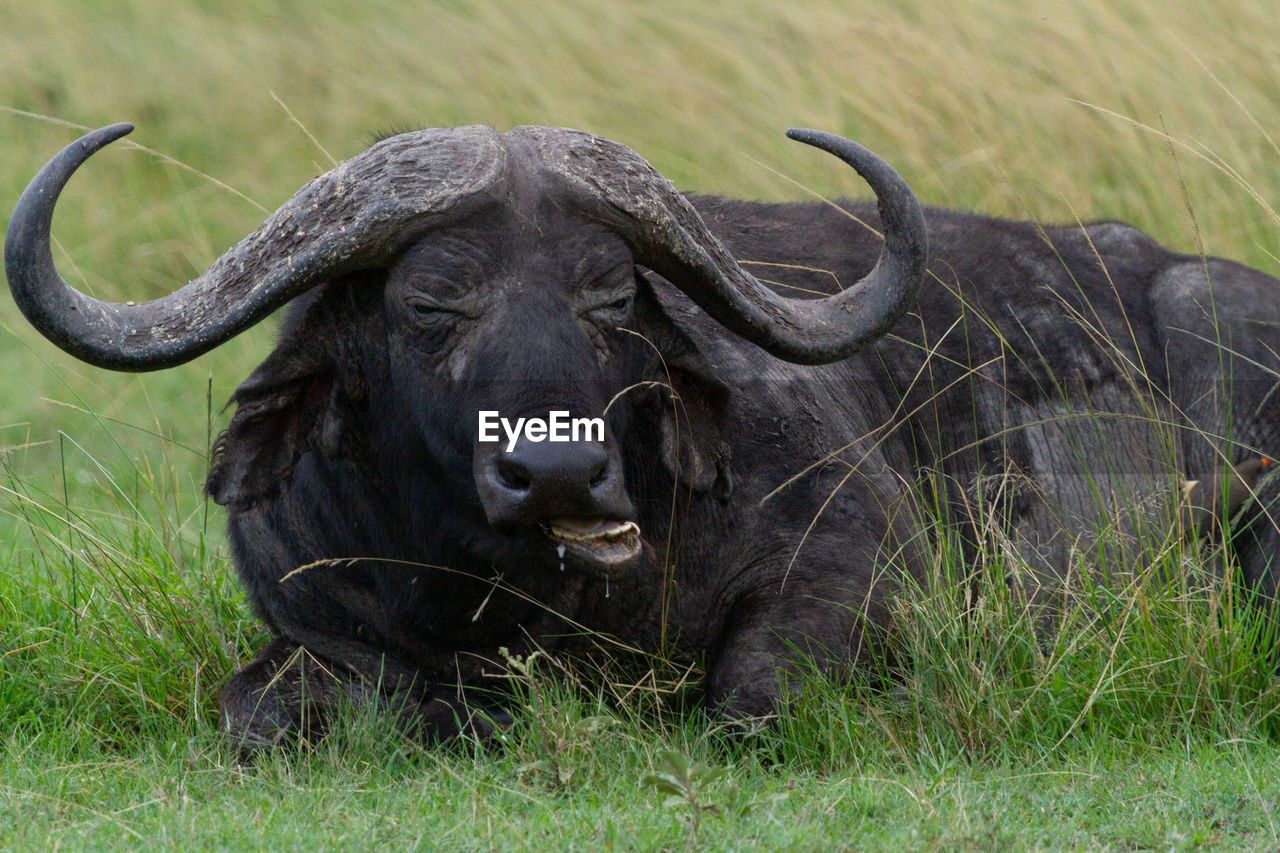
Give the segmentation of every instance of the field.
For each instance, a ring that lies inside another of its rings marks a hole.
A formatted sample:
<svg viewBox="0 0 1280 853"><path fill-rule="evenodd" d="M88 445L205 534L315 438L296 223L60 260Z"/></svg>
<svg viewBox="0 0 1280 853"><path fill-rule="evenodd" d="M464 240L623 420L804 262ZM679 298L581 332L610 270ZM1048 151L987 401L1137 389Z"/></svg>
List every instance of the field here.
<svg viewBox="0 0 1280 853"><path fill-rule="evenodd" d="M146 376L106 373L75 362L38 336L4 295L0 312L0 849L192 848L533 850L666 849L1276 849L1280 844L1280 689L1273 684L1272 626L1228 577L1115 567L1116 584L1090 589L1048 636L998 579L985 581L973 612L961 620L948 537L938 533L939 580L899 606L901 657L890 677L837 686L815 678L794 710L746 740L722 732L697 709L696 674L658 664L638 688L541 660L509 667L521 710L502 747L422 748L369 715L316 746L242 766L216 734L217 689L266 637L241 598L226 552L223 511L200 497L211 442L229 417L222 404L273 343L273 320L183 367ZM781 135L791 125L828 129L858 140L891 161L925 203L1053 223L1124 219L1180 251L1222 255L1280 274L1279 20L1264 0L1226 3L1011 0L736 2L337 0L171 4L152 0L0 0L0 209L7 210L42 162L86 128L128 119L136 133L95 158L71 183L55 218L55 258L65 278L94 295L120 300L155 298L195 276L312 177L361 149L375 132L421 125L574 126L629 144L684 190L775 200L863 193L855 177ZM1173 545L1150 550L1147 569L1191 566L1205 555Z"/></svg>

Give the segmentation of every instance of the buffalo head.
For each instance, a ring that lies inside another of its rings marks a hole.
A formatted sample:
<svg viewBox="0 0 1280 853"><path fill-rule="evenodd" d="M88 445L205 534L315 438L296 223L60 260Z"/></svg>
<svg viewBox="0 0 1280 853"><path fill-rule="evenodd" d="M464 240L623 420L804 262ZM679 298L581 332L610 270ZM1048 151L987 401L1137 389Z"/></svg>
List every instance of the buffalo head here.
<svg viewBox="0 0 1280 853"><path fill-rule="evenodd" d="M280 489L311 442L336 452L344 441L364 441L392 470L430 471L472 518L514 542L552 544L562 560L597 578L616 576L635 562L643 545L618 441L630 409L617 402L656 359L669 383L674 372L702 399L716 396L715 384L652 295L649 270L679 289L729 331L788 361L816 364L843 359L883 333L912 302L923 277L927 239L921 210L903 181L881 160L848 140L815 131L790 131L791 137L831 152L857 170L876 191L885 234L883 250L869 275L836 295L819 299L782 298L747 273L706 227L694 208L639 156L619 144L567 129L522 126L503 135L484 127L423 130L387 138L307 185L200 277L166 297L136 304L102 302L70 288L55 271L50 252L50 222L55 203L69 177L91 154L132 129L120 123L86 135L51 160L22 195L9 227L4 256L10 285L20 309L44 335L71 354L103 368L138 371L174 366L209 350L303 293L280 347L236 393L237 410L206 488L219 503L245 508ZM602 421L598 433L567 442L540 441L533 433L480 442L479 413L492 412L511 423L563 414ZM338 410L358 396L366 413L362 436L344 436L353 423ZM686 468L708 469L710 461L689 457Z"/></svg>

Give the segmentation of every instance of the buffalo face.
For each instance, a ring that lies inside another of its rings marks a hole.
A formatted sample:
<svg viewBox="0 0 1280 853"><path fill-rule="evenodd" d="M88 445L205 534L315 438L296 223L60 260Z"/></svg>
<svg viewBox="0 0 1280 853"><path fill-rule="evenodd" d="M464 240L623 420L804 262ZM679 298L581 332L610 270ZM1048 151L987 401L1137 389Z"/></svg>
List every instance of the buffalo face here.
<svg viewBox="0 0 1280 853"><path fill-rule="evenodd" d="M599 577L617 576L633 567L642 550L641 533L627 489L617 434L625 429L628 406L618 404L637 368L633 309L637 294L636 262L624 242L606 230L576 221L552 206L525 206L509 197L444 231L427 236L406 252L388 272L383 299L387 330L387 382L380 384L392 398L375 404L379 410L405 412L436 468L449 471L459 505L477 507L489 527L582 572Z"/></svg>
<svg viewBox="0 0 1280 853"><path fill-rule="evenodd" d="M634 563L642 546L624 481L617 438L627 407L610 406L636 379L633 360L645 345L662 353L653 329L623 331L636 309L636 266L650 268L736 335L792 362L825 363L842 359L876 339L907 309L922 282L928 249L923 214L906 184L882 160L848 140L814 131L791 131L792 137L830 152L857 170L877 193L886 242L872 271L842 292L823 299L782 298L747 273L708 229L690 203L638 155L617 143L562 128L524 127L502 134L483 127L426 130L389 137L313 181L198 278L166 297L148 302L107 303L78 292L59 276L50 257L50 227L54 205L71 174L93 153L133 129L122 123L89 134L47 163L18 201L8 231L4 256L9 283L21 311L51 340L87 362L122 370L150 370L180 363L210 349L304 293L281 345L236 393L237 414L226 432L206 489L219 502L241 508L277 495L309 447L335 451L351 431L384 432L376 456L402 476L441 477L449 490L499 532L538 530L544 543L589 572L608 577ZM480 410L514 419L560 412L607 419L605 435L557 446L528 437L504 448L479 445L477 433ZM307 308L326 303L333 282L385 282L381 331L355 319L370 317L370 290L351 299L353 317L308 325ZM424 448L427 470L403 464ZM409 435L398 425L406 418L415 426ZM368 380L383 368L389 382Z"/></svg>

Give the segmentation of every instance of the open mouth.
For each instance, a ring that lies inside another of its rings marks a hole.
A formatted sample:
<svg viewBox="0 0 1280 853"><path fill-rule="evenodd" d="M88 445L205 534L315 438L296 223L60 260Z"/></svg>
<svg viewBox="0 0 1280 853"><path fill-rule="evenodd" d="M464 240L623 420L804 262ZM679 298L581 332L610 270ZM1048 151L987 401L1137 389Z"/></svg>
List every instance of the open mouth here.
<svg viewBox="0 0 1280 853"><path fill-rule="evenodd" d="M544 528L548 536L556 545L556 549L562 561L570 561L575 568L598 577L616 577L630 567L643 549L639 526L633 522L596 518L578 518L558 517L545 520Z"/></svg>

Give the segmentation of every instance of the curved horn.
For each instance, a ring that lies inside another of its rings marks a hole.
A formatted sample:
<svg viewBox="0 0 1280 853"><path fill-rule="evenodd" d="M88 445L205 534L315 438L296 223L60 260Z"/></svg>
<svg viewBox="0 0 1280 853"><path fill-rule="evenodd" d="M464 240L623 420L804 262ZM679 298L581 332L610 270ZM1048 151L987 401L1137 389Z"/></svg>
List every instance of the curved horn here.
<svg viewBox="0 0 1280 853"><path fill-rule="evenodd" d="M614 226L631 247L637 261L671 281L725 327L776 356L796 363L819 364L843 359L883 334L912 305L923 280L927 263L927 230L920 205L903 179L888 164L863 147L836 135L810 130L789 130L788 136L834 154L856 170L876 193L884 234L884 246L875 267L852 287L822 299L791 299L777 295L744 270L706 226L691 204L642 158L625 146L575 131L544 128L520 128L537 147L547 169L579 189L600 217Z"/></svg>
<svg viewBox="0 0 1280 853"><path fill-rule="evenodd" d="M142 371L168 367L190 360L251 326L297 294L345 272L384 265L416 237L455 218L468 198L479 196L497 180L505 159L497 134L489 128L434 129L399 135L381 142L304 186L294 197L196 279L168 296L142 303L114 303L94 299L70 287L55 270L50 247L50 226L56 200L74 171L97 150L131 132L132 125L120 123L89 133L60 152L36 175L16 205L5 240L5 267L11 290L21 311L40 332L67 352L94 365L119 370Z"/></svg>

